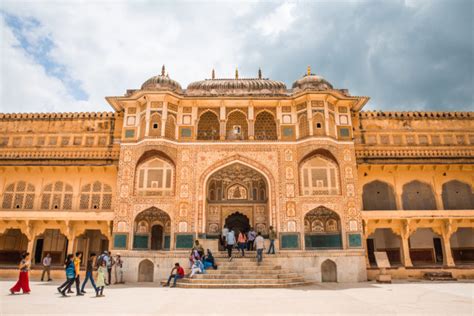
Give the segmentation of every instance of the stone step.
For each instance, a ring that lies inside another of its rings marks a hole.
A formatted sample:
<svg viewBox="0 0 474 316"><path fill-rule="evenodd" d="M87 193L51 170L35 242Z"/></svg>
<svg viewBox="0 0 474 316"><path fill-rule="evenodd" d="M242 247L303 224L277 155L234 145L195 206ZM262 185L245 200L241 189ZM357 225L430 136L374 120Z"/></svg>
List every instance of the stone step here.
<svg viewBox="0 0 474 316"><path fill-rule="evenodd" d="M268 270L282 270L282 267L280 266L268 265L256 266L258 265L252 266L219 266L218 264L218 269L216 270L227 270L231 271L236 270L240 271L247 270L261 270L259 271Z"/></svg>
<svg viewBox="0 0 474 316"><path fill-rule="evenodd" d="M177 281L178 284L185 283L208 284L266 284L280 284L300 282L304 282L304 278L300 277L290 278L280 279L276 278L266 279L212 279L193 279L185 278Z"/></svg>
<svg viewBox="0 0 474 316"><path fill-rule="evenodd" d="M457 279L453 277L451 272L441 271L443 272L428 272L424 273L423 277L425 280L436 281L457 281Z"/></svg>
<svg viewBox="0 0 474 316"><path fill-rule="evenodd" d="M300 277L297 273L275 274L209 274L205 273L207 274L197 274L192 278L199 279L260 279L277 278L281 279L286 278Z"/></svg>
<svg viewBox="0 0 474 316"><path fill-rule="evenodd" d="M238 269L242 267L255 267L253 268L260 267L273 267L273 268L277 267L281 267L281 265L277 265L269 263L266 263L258 265L259 264L251 262L247 263L236 263L228 262L226 263L217 263L217 266L220 268L234 268Z"/></svg>
<svg viewBox="0 0 474 316"><path fill-rule="evenodd" d="M243 284L245 283L237 284L224 284L220 283L216 284L194 283L177 283L177 287L182 288L198 288L205 289L203 288L212 289L241 289L248 288L246 289L257 288L287 288L299 286L304 286L314 284L311 282L293 282L295 283L273 284Z"/></svg>
<svg viewBox="0 0 474 316"><path fill-rule="evenodd" d="M224 269L210 270L206 270L207 275L208 274L233 274L237 275L252 274L273 274L271 275L290 273L291 271L287 269L261 269L255 268L253 269L242 269L238 270L234 269Z"/></svg>

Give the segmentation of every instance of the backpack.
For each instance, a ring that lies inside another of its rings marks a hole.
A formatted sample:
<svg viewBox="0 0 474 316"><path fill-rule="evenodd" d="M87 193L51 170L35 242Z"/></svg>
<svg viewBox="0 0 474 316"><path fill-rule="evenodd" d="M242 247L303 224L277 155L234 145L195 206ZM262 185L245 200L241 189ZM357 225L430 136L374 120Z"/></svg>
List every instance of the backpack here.
<svg viewBox="0 0 474 316"><path fill-rule="evenodd" d="M104 260L104 256L103 254L99 256L96 262L96 267L99 268L102 264L102 263Z"/></svg>

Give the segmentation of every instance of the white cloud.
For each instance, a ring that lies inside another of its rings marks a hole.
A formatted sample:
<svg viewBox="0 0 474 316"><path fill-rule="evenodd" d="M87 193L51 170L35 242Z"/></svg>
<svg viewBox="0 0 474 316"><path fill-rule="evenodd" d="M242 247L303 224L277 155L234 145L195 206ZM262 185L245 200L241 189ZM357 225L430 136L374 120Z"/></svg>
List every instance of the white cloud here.
<svg viewBox="0 0 474 316"><path fill-rule="evenodd" d="M277 37L281 33L289 29L295 20L294 9L297 3L291 3L287 2L282 4L266 16L264 17L255 24L255 28L263 34L261 35L272 37Z"/></svg>

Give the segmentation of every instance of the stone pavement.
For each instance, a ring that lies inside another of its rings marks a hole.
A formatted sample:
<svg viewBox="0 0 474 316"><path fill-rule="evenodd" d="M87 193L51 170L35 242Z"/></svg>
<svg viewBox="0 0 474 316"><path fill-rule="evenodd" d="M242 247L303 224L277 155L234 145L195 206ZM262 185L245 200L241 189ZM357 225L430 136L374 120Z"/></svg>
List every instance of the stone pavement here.
<svg viewBox="0 0 474 316"><path fill-rule="evenodd" d="M15 281L0 281L0 315L26 314L31 315L185 315L298 315L317 314L362 315L473 315L474 282L437 283L433 282L409 282L380 285L372 282L349 284L325 284L285 289L194 289L164 288L142 284L135 284L107 287L103 298L92 297L92 289L87 288L88 292L84 297L61 298L55 289L59 283L51 284L36 282L31 283L32 293L29 295L9 295L8 290Z"/></svg>

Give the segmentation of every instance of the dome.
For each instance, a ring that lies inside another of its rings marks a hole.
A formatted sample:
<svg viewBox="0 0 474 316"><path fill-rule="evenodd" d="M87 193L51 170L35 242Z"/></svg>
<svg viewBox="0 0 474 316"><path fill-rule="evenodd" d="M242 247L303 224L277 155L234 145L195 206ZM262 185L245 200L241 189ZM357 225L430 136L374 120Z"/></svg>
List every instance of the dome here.
<svg viewBox="0 0 474 316"><path fill-rule="evenodd" d="M236 71L235 79L216 79L213 72L212 79L207 79L195 82L189 84L186 91L186 95L265 95L286 94L287 90L286 86L283 82L271 80L270 79L261 77L261 71L259 71L259 78L238 78L238 71Z"/></svg>
<svg viewBox="0 0 474 316"><path fill-rule="evenodd" d="M293 87L294 92L301 90L309 89L318 91L331 90L333 89L333 86L326 80L322 77L311 73L310 69L308 66L308 70L306 75L294 82L292 87Z"/></svg>
<svg viewBox="0 0 474 316"><path fill-rule="evenodd" d="M141 90L153 91L160 90L170 90L176 92L182 92L182 88L178 82L172 79L167 75L165 75L165 68L163 65L161 75L154 76L150 78L143 83L141 87Z"/></svg>

